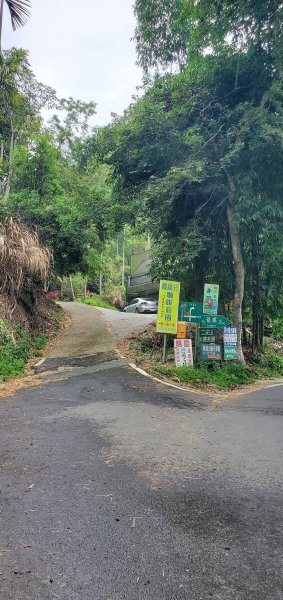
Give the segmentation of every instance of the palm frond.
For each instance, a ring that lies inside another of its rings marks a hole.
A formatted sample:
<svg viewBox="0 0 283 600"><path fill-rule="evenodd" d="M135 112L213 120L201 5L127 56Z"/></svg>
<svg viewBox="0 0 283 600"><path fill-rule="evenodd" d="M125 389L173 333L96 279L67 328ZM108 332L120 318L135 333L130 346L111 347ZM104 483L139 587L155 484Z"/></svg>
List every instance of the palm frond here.
<svg viewBox="0 0 283 600"><path fill-rule="evenodd" d="M30 0L6 0L10 13L13 30L14 30L18 27L23 26L29 18L31 5Z"/></svg>

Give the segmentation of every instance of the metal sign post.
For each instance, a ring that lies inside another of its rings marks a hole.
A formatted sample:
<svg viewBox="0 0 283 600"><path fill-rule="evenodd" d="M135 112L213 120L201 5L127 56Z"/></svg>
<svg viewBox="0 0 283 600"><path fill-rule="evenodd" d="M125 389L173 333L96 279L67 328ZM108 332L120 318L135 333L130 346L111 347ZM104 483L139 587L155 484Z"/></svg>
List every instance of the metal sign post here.
<svg viewBox="0 0 283 600"><path fill-rule="evenodd" d="M195 366L196 364L197 357L198 343L198 324L196 324L195 339Z"/></svg>

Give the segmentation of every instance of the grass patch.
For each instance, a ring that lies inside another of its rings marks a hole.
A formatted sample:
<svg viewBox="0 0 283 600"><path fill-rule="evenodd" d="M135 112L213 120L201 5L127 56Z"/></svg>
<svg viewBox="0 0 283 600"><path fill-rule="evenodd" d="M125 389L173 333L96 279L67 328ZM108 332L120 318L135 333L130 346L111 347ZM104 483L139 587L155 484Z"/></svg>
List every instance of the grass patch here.
<svg viewBox="0 0 283 600"><path fill-rule="evenodd" d="M91 294L86 298L80 294L77 298L78 301L84 304L97 307L110 309L113 310L118 310L117 308L106 301L102 300L101 297L95 294Z"/></svg>
<svg viewBox="0 0 283 600"><path fill-rule="evenodd" d="M32 338L28 331L21 331L18 326L14 325L10 334L2 327L0 334L0 381L6 381L24 373L26 363L31 358L35 356L39 356L41 351L47 342L47 336L40 334Z"/></svg>
<svg viewBox="0 0 283 600"><path fill-rule="evenodd" d="M200 368L192 367L182 367L153 365L153 370L171 379L177 379L182 383L189 384L194 387L199 388L205 387L208 385L214 385L221 389L232 389L236 387L251 384L257 380L277 378L283 377L283 357L271 352L266 352L255 356L253 363L246 367L236 363L224 365L221 367L215 364L207 365L204 363Z"/></svg>
<svg viewBox="0 0 283 600"><path fill-rule="evenodd" d="M283 378L283 356L275 352L269 341L265 344L264 351L252 354L251 349L246 353L247 367L236 363L237 362L224 363L221 369L219 363L208 363L204 362L198 367L176 367L174 362L173 343L173 336L169 338L169 342L167 346L167 365L162 365L161 358L163 339L161 335L156 333L154 326L149 326L145 332L134 339L131 343L131 348L135 355L136 363L168 378L196 388L204 388L208 386L214 386L222 390L245 386L253 383L258 380L265 379Z"/></svg>
<svg viewBox="0 0 283 600"><path fill-rule="evenodd" d="M203 366L199 368L193 367L178 367L172 366L168 367L164 366L154 366L153 370L158 373L171 379L178 379L180 383L189 384L197 388L202 388L212 384L222 389L230 389L242 385L252 384L258 377L254 371L241 365L233 364L221 367L212 365L210 369L208 366Z"/></svg>

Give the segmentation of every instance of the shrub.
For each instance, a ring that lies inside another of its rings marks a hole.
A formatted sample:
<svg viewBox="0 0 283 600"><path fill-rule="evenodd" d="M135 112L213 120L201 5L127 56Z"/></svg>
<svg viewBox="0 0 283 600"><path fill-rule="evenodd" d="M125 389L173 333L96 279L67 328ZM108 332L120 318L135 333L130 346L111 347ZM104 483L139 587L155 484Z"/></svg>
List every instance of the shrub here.
<svg viewBox="0 0 283 600"><path fill-rule="evenodd" d="M2 325L0 335L0 380L5 381L11 378L19 375L24 372L26 362L33 356L38 356L46 343L47 339L45 335L41 334L33 338L32 339L28 331L24 330L20 330L19 326L14 325L10 334Z"/></svg>
<svg viewBox="0 0 283 600"><path fill-rule="evenodd" d="M117 308L122 308L125 304L125 288L121 286L117 286L113 288L112 288L110 292L103 295L103 298L112 305L116 307Z"/></svg>
<svg viewBox="0 0 283 600"><path fill-rule="evenodd" d="M58 300L62 299L63 295L58 291L54 291L47 293L47 295L46 296L48 300Z"/></svg>
<svg viewBox="0 0 283 600"><path fill-rule="evenodd" d="M94 294L89 294L86 299L83 295L77 296L77 300L78 300L83 303L91 306L110 309L114 310L118 310L115 307L104 300L103 300L101 296Z"/></svg>
<svg viewBox="0 0 283 600"><path fill-rule="evenodd" d="M48 292L46 296L48 300L62 301L71 299L69 295L65 293L61 293L60 291L50 291L52 292Z"/></svg>

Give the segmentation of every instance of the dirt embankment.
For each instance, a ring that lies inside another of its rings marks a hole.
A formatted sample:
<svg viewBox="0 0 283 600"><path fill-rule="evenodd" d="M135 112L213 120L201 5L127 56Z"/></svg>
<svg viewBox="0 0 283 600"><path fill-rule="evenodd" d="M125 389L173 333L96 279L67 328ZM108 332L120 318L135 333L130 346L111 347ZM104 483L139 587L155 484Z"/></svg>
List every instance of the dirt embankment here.
<svg viewBox="0 0 283 600"><path fill-rule="evenodd" d="M56 306L54 303L46 299L46 295L42 292L38 292L32 305L21 299L17 301L13 300L7 295L0 294L0 319L5 322L8 328L15 324L19 326L20 330L28 330L33 336L42 333L48 336L57 328L58 316L60 321L61 308Z"/></svg>

